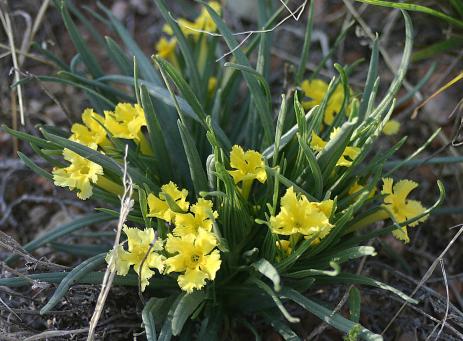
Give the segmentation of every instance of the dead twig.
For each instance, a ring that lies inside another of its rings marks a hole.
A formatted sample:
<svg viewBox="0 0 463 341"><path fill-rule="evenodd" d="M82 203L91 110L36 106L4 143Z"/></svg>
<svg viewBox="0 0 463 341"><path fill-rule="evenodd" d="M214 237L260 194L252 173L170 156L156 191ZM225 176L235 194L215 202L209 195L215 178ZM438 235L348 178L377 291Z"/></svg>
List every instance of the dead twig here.
<svg viewBox="0 0 463 341"><path fill-rule="evenodd" d="M125 152L124 161L123 176L124 192L121 198L121 203L120 214L117 227L116 236L114 241L113 250L114 250L118 247L122 229L128 215L132 208L134 203L132 198L133 190L133 184L128 172L127 167L128 145L126 145ZM109 261L102 283L102 287L98 297L95 309L90 322L89 331L87 338L87 341L93 341L96 327L100 318L103 308L111 287L111 285L115 275L114 265L116 260L114 253L113 253Z"/></svg>

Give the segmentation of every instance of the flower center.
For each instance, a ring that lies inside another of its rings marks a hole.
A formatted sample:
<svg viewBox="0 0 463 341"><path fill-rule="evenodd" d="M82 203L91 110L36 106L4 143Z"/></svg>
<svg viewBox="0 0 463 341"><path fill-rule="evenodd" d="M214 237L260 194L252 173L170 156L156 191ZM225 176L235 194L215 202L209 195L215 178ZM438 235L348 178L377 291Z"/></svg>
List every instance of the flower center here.
<svg viewBox="0 0 463 341"><path fill-rule="evenodd" d="M197 254L193 254L191 257L191 261L196 264L197 263L200 261L201 256Z"/></svg>
<svg viewBox="0 0 463 341"><path fill-rule="evenodd" d="M81 174L85 174L85 175L89 174L90 168L87 166L83 166L85 167L81 167L80 172Z"/></svg>

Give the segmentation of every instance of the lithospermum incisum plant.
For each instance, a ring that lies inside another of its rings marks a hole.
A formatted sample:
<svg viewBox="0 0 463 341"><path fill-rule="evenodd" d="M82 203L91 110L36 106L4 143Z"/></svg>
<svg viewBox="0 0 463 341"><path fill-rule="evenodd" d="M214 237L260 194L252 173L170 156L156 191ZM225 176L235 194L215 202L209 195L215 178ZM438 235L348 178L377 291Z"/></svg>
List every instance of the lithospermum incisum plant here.
<svg viewBox="0 0 463 341"><path fill-rule="evenodd" d="M406 72L412 48L412 28L409 16L404 12L406 37L402 61L393 80L383 98L378 98L378 43L373 41L368 77L364 86L353 89L348 79L358 64L342 66L335 63L336 74L328 81L322 80L318 72L306 73L314 4L310 4L307 34L300 61L295 67L294 79L288 79L289 90L277 101L270 95L280 89L283 79L269 83L271 31L252 36L246 46L240 46L221 16L222 9L218 2L203 3L200 13L189 18L178 18L170 13L165 0L154 0L166 24L152 58L145 56L129 33L107 8L100 4L97 19L110 26L116 36L104 39L94 29L90 33L103 42L118 72L107 76L90 48L79 34L66 2L58 3L66 27L78 52L70 67L62 61L57 65L63 68L56 76L37 76L42 80L68 83L85 90L91 107L83 111L82 122L77 122L68 130L47 126L39 126L42 138L5 128L9 133L29 142L37 153L52 165L52 174L23 154L19 155L28 166L51 181L102 207L23 246L29 252L90 224L98 224L109 229L95 239L96 247L85 249L85 255L91 255L75 271L39 274L40 280L60 283L41 314L57 309L71 282L100 283L104 276L103 263L115 274L113 285L129 286L142 297L145 304L142 316L147 338L155 341L160 334L167 341L172 335L207 340L233 338L239 330L248 329L257 336L272 327L286 339L298 340L300 310L290 308L296 304L342 332L368 340L378 340L382 337L340 312L333 313L328 304L306 297L316 295L320 286L329 292L334 285L351 284L380 287L411 303L417 301L398 290L374 279L350 272L350 263L361 257L375 255L375 248L366 244L374 238L391 234L406 243L412 228L423 222L442 199L443 191L434 205L420 204L418 190L410 200L410 192L418 186L414 181L399 178L397 171L404 163L385 169L386 162L405 142L405 136L391 148L379 151L377 143L394 109L395 99ZM115 247L103 247L102 238L115 230L104 223L118 218L124 171L133 184L133 205ZM264 1L260 2L260 25L265 31L277 23L286 7L268 7ZM30 285L21 278L0 279L0 285ZM217 61L228 49L230 62ZM16 260L13 255L6 261L11 267ZM85 16L73 7L78 19Z"/></svg>

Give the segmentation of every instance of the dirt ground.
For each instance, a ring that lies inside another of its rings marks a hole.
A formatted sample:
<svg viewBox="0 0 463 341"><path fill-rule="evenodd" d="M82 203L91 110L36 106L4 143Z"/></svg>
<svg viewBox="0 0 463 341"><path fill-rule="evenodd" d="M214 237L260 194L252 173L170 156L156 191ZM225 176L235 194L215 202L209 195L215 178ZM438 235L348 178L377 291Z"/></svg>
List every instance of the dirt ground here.
<svg viewBox="0 0 463 341"><path fill-rule="evenodd" d="M415 297L421 302L415 306L408 306L395 318L403 302L381 290L361 287L362 305L361 324L378 333L394 320L384 335L386 339L399 341L435 339L439 332L440 340L463 340L463 275L461 238L449 245L459 230L463 212L462 199L462 164L420 166L402 171L401 175L410 177L420 182L420 189L414 194L430 206L438 197L436 179L441 179L447 188L445 206L425 223L412 230L410 244L404 245L391 237L375 240L373 244L379 254L353 265L352 269L383 281L409 294L419 285ZM92 210L97 204L91 201L78 201L72 193L55 187L26 168L16 156L17 149L31 157L35 154L26 143L18 142L0 130L0 230L11 236L20 244L24 244L57 225ZM12 288L0 287L0 340L37 340L58 335L61 340L84 340L99 290L98 286L74 285L60 305L47 315L41 316L38 312L53 292L54 286L38 282L28 287ZM409 135L409 139L397 157L403 159L420 147L439 126L443 130L420 157L459 156L462 150L450 142L460 140L457 129L462 113L455 109L462 96L462 84L457 85L434 99L412 118L413 108L461 71L461 53L457 51L412 64L407 75L408 84L416 84L434 63L436 70L428 83L419 93L396 110L393 116L402 122L401 135ZM44 84L32 81L22 87L27 124L21 130L37 133L33 127L39 123L68 127L88 104L80 91L70 87L50 83ZM111 292L97 331L98 340L144 340L141 325L141 304L135 291L115 287ZM383 37L381 45L392 65L381 64L382 91L393 77L391 70L400 60L404 37L403 22L399 11L355 5L366 26ZM147 0L103 1L134 35L147 55L151 55L163 23L152 2ZM284 76L285 64L297 59L302 45L305 17L299 22L289 20L275 32L273 53L272 86L278 90ZM57 10L50 4L35 34L34 42L47 45L68 63L76 53ZM15 92L10 88L13 79L11 58L7 53L7 36L0 30L0 122L19 128L19 116ZM316 7L315 37L322 41L333 42L343 25L354 18L342 1L318 1ZM42 1L23 0L0 3L3 9L9 8L17 46L27 38L27 28L35 19ZM342 64L369 57L369 39L357 22L336 54L335 61ZM425 46L440 39L449 29L444 23L423 15L412 14L415 31L415 47ZM336 340L342 337L311 315L307 315L300 326L300 332L309 340ZM50 270L56 271L55 264L73 266L83 260L82 256L73 256L48 248L40 248L32 257L49 262ZM43 75L56 71L30 48L20 62L20 69L24 74ZM2 262L11 252L1 247L2 277L40 270L34 261L20 262L12 269ZM334 307L345 299L346 287L328 288L309 293L313 297L328 300ZM224 15L236 32L256 25L253 21L238 17L228 8ZM195 4L185 0L168 2L175 14L190 17ZM365 79L368 63L362 63L352 77L353 89ZM322 49L318 47L313 53L310 65L321 59ZM110 231L111 226L94 226L85 232ZM76 1L77 5L97 9L94 1ZM388 145L397 141L397 137L388 137L382 143ZM278 335L268 332L265 339L280 340ZM103 58L96 43L92 42L96 55ZM335 74L329 66L323 73L328 76ZM70 236L61 243L72 243L74 236ZM110 35L101 24L96 28ZM446 322L442 330L440 321L445 318ZM109 236L104 242L112 244ZM344 303L340 311L347 309Z"/></svg>

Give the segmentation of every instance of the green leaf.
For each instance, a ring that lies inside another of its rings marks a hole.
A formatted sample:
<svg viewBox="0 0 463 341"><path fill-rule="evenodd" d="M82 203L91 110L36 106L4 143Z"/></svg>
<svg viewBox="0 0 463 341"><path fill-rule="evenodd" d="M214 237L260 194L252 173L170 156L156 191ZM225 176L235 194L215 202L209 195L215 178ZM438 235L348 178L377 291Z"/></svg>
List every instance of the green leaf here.
<svg viewBox="0 0 463 341"><path fill-rule="evenodd" d="M187 320L205 299L205 294L201 291L194 291L189 294L182 294L180 299L175 309L172 320L172 335L176 336L180 335L184 325Z"/></svg>
<svg viewBox="0 0 463 341"><path fill-rule="evenodd" d="M83 257L92 257L96 255L104 252L108 252L112 247L112 245L103 243L101 244L70 244L54 242L50 242L50 246L53 250L71 255Z"/></svg>
<svg viewBox="0 0 463 341"><path fill-rule="evenodd" d="M152 311L155 306L159 304L159 299L155 297L152 297L146 304L143 309L142 312L142 319L144 326L146 334L146 337L148 341L157 341L156 327L154 317Z"/></svg>
<svg viewBox="0 0 463 341"><path fill-rule="evenodd" d="M15 287L29 286L35 283L33 281L55 284L59 284L70 272L52 272L50 273L44 273L24 275L19 277L3 278L0 279L0 286ZM129 274L125 276L115 276L114 278L113 285L130 286L137 287L139 282L137 274ZM78 282L80 284L101 284L105 274L105 272L90 272L81 277ZM157 282L156 284L161 284L161 282Z"/></svg>
<svg viewBox="0 0 463 341"><path fill-rule="evenodd" d="M188 130L184 124L179 120L178 123L180 133L184 147L190 169L190 173L194 188L197 195L202 191L208 191L209 189L207 177L198 152L195 142L191 136Z"/></svg>
<svg viewBox="0 0 463 341"><path fill-rule="evenodd" d="M37 174L49 180L49 181L53 181L53 177L50 173L46 171L25 155L22 153L18 151L18 155L19 157L25 164L28 167Z"/></svg>
<svg viewBox="0 0 463 341"><path fill-rule="evenodd" d="M302 139L300 135L297 135L299 145L311 171L311 177L314 181L310 184L313 184L313 196L316 198L321 199L323 188L324 183L322 173L314 154L306 142Z"/></svg>
<svg viewBox="0 0 463 341"><path fill-rule="evenodd" d="M348 300L349 306L350 315L350 319L354 322L358 323L360 318L361 300L360 292L357 288L353 286L349 292L349 296Z"/></svg>
<svg viewBox="0 0 463 341"><path fill-rule="evenodd" d="M45 306L41 308L40 313L42 315L47 313L56 306L62 298L66 294L70 287L86 274L92 271L104 263L105 253L94 256L84 261L78 265L70 272L63 279L58 287L54 293Z"/></svg>
<svg viewBox="0 0 463 341"><path fill-rule="evenodd" d="M264 312L261 314L265 317L264 318L272 327L285 341L299 341L301 340L298 336L285 322L280 320L275 314L271 314Z"/></svg>
<svg viewBox="0 0 463 341"><path fill-rule="evenodd" d="M331 251L326 252L316 257L310 258L308 262L303 265L308 266L327 265L332 260L339 264L341 264L347 261L367 256L375 256L376 254L375 248L371 246L356 246L348 249L340 250L336 247Z"/></svg>
<svg viewBox="0 0 463 341"><path fill-rule="evenodd" d="M419 12L431 15L445 21L450 24L455 26L459 28L463 28L463 20L457 19L448 15L444 13L425 6L413 4L396 2L385 1L375 0L355 0L363 3L369 4L386 7L396 8L404 10Z"/></svg>
<svg viewBox="0 0 463 341"><path fill-rule="evenodd" d="M434 72L436 68L437 63L433 62L424 76L420 78L419 82L411 89L407 92L407 94L399 98L396 103L396 106L399 107L408 101L415 96L416 93L421 90L421 89L430 79L434 74Z"/></svg>
<svg viewBox="0 0 463 341"><path fill-rule="evenodd" d="M169 63L160 57L156 55L155 59L159 66L169 77L174 83L181 93L184 99L195 113L205 128L206 125L205 121L206 117L206 114L201 103L187 82L175 68Z"/></svg>
<svg viewBox="0 0 463 341"><path fill-rule="evenodd" d="M120 215L120 211L118 210L109 209L105 208L95 208L96 211L103 212L108 215L114 217L114 219L118 219L118 218ZM127 217L127 221L133 222L139 224L144 224L145 222L142 217L131 214L130 213ZM119 206L120 204L120 199L118 202Z"/></svg>
<svg viewBox="0 0 463 341"><path fill-rule="evenodd" d="M154 1L162 16L166 23L171 27L176 38L181 52L184 58L193 88L196 90L196 94L202 99L201 92L202 88L200 78L196 64L196 63L191 53L191 49L185 37L176 21L172 17L168 10L167 6L164 0L154 0Z"/></svg>
<svg viewBox="0 0 463 341"><path fill-rule="evenodd" d="M61 149L59 146L53 143L41 138L28 134L24 132L18 131L10 128L4 124L3 125L2 123L1 128L11 135L17 138L31 143L39 147L41 147L47 149L54 149L58 150Z"/></svg>
<svg viewBox="0 0 463 341"><path fill-rule="evenodd" d="M394 173L404 165L412 160L430 145L430 144L434 139L434 138L438 136L441 131L441 128L438 128L425 142L422 146L421 146L414 152L405 159L399 162L388 172L383 176L386 177L390 176Z"/></svg>
<svg viewBox="0 0 463 341"><path fill-rule="evenodd" d="M286 97L285 95L282 95L282 100L280 108L278 115L274 145L273 143L272 167L275 167L278 163L278 158L280 149L280 145L283 133L283 131L286 119L286 115L288 110L287 104Z"/></svg>
<svg viewBox="0 0 463 341"><path fill-rule="evenodd" d="M69 223L58 226L53 229L48 231L32 241L23 246L23 249L29 252L33 251L49 242L53 241L62 236L67 235L79 229L93 224L97 224L102 222L106 222L114 219L114 218L104 213L93 213L84 216L73 221ZM6 258L6 263L10 264L18 258L18 256L14 255Z"/></svg>
<svg viewBox="0 0 463 341"><path fill-rule="evenodd" d="M330 265L333 269L333 271L314 269L306 269L286 274L283 276L285 277L297 279L302 279L307 277L320 276L324 276L337 277L340 272L340 268L339 264L334 261L330 261Z"/></svg>
<svg viewBox="0 0 463 341"><path fill-rule="evenodd" d="M333 327L347 334L356 324L350 320L346 319L338 313L333 314L333 311L307 298L298 292L292 289L287 289L283 288L281 295L283 298L287 298L291 300ZM365 340L372 341L382 341L383 339L381 335L375 334L365 328L361 327L359 337Z"/></svg>
<svg viewBox="0 0 463 341"><path fill-rule="evenodd" d="M103 167L105 171L109 171L113 175L117 177L122 177L123 174L121 165L119 165L110 157L81 144L47 132L43 127L41 131L47 139L82 156L93 162L97 163ZM142 184L145 183L150 186L151 189L155 191L159 191L159 187L151 180L146 177L136 168L128 166L127 169L134 182Z"/></svg>
<svg viewBox="0 0 463 341"><path fill-rule="evenodd" d="M72 79L65 78L53 76L37 76L29 78L23 78L18 82L12 85L14 86L35 79L42 81L47 82L59 83L69 85L84 90L90 95L99 100L108 108L114 108L117 104L100 93L102 91L97 91L89 86L87 82L82 82L83 78L79 78L79 81L76 81L77 76L73 75L76 76ZM70 75L62 71L57 74Z"/></svg>
<svg viewBox="0 0 463 341"><path fill-rule="evenodd" d="M369 116L375 117L387 110L401 86L405 77L406 72L410 61L411 54L413 47L413 29L411 20L409 16L406 12L402 11L405 23L405 43L404 50L401 62L394 78L385 96L381 102L377 105L375 110Z"/></svg>
<svg viewBox="0 0 463 341"><path fill-rule="evenodd" d="M172 177L172 170L171 159L166 144L163 131L158 118L158 114L152 102L146 86L142 85L140 88L141 102L144 110L147 123L148 133L151 147L154 152L154 156L159 172L158 171L161 183L167 183Z"/></svg>
<svg viewBox="0 0 463 341"><path fill-rule="evenodd" d="M247 71L241 71L242 74L247 83L257 111L259 115L263 130L264 131L263 144L269 146L274 140L274 132L272 120L272 116L270 104L272 104L266 98L255 76L250 75ZM245 54L238 48L238 44L229 29L220 17L207 3L200 1L205 7L216 24L218 29L221 33L230 50L233 51L233 55L242 66L251 68L251 66Z"/></svg>
<svg viewBox="0 0 463 341"><path fill-rule="evenodd" d="M355 274L347 273L340 273L339 275L333 278L319 278L318 281L320 283L343 283L352 284L367 285L375 287L391 292L395 294L399 297L411 304L416 304L419 302L412 298L401 291L391 286L374 279L364 276Z"/></svg>
<svg viewBox="0 0 463 341"><path fill-rule="evenodd" d="M258 286L261 289L268 295L271 297L275 304L278 308L287 321L291 323L296 323L300 322L300 318L294 317L288 312L279 298L273 290L266 284L257 278L252 277L248 280Z"/></svg>
<svg viewBox="0 0 463 341"><path fill-rule="evenodd" d="M100 77L104 73L99 65L95 56L89 49L87 45L83 39L81 34L75 25L69 14L66 3L66 1L61 1L60 4L59 9L63 18L64 23L71 39L74 45L79 53L81 58L86 66L88 71L91 73L94 78Z"/></svg>
<svg viewBox="0 0 463 341"><path fill-rule="evenodd" d="M204 314L204 318L202 319L201 326L198 336L197 340L220 341L219 335L224 319L223 313L221 307L213 305L215 306L207 306Z"/></svg>
<svg viewBox="0 0 463 341"><path fill-rule="evenodd" d="M280 140L279 151L281 151L292 139L295 136L298 131L298 124L294 125L282 136ZM271 158L274 155L275 147L273 143L272 145L266 148L263 152L263 156L267 159ZM318 109L319 107L317 106L313 108L304 116L306 120L313 117Z"/></svg>
<svg viewBox="0 0 463 341"><path fill-rule="evenodd" d="M122 74L126 76L132 76L133 72L132 66L124 52L118 44L110 37L105 37L106 47L107 48L109 57L115 62L119 69Z"/></svg>
<svg viewBox="0 0 463 341"><path fill-rule="evenodd" d="M99 2L98 1L97 6L102 9L110 20L111 23L117 33L124 43L128 51L130 51L136 59L140 69L142 78L157 85L160 85L160 80L151 62L135 41L133 40L132 36L116 17L112 13L111 11Z"/></svg>
<svg viewBox="0 0 463 341"><path fill-rule="evenodd" d="M317 157L320 168L323 172L322 174L324 179L327 179L332 173L340 157L342 156L345 149L348 145L353 131L356 125L356 122L346 122L340 129L339 133L332 139L328 142L324 148Z"/></svg>
<svg viewBox="0 0 463 341"><path fill-rule="evenodd" d="M309 5L307 21L303 47L302 46L302 51L295 77L296 84L301 84L306 68L306 64L308 60L312 39L313 24L314 6L314 1L311 1Z"/></svg>
<svg viewBox="0 0 463 341"><path fill-rule="evenodd" d="M280 291L281 287L280 280L280 276L278 272L274 266L268 261L267 260L263 258L251 264L251 266L264 276L271 280L274 286L274 290L277 292Z"/></svg>
<svg viewBox="0 0 463 341"><path fill-rule="evenodd" d="M378 61L379 57L378 36L373 42L373 43L370 61L366 83L361 100L358 114L360 123L364 121L367 111L373 91L374 85L378 76Z"/></svg>

